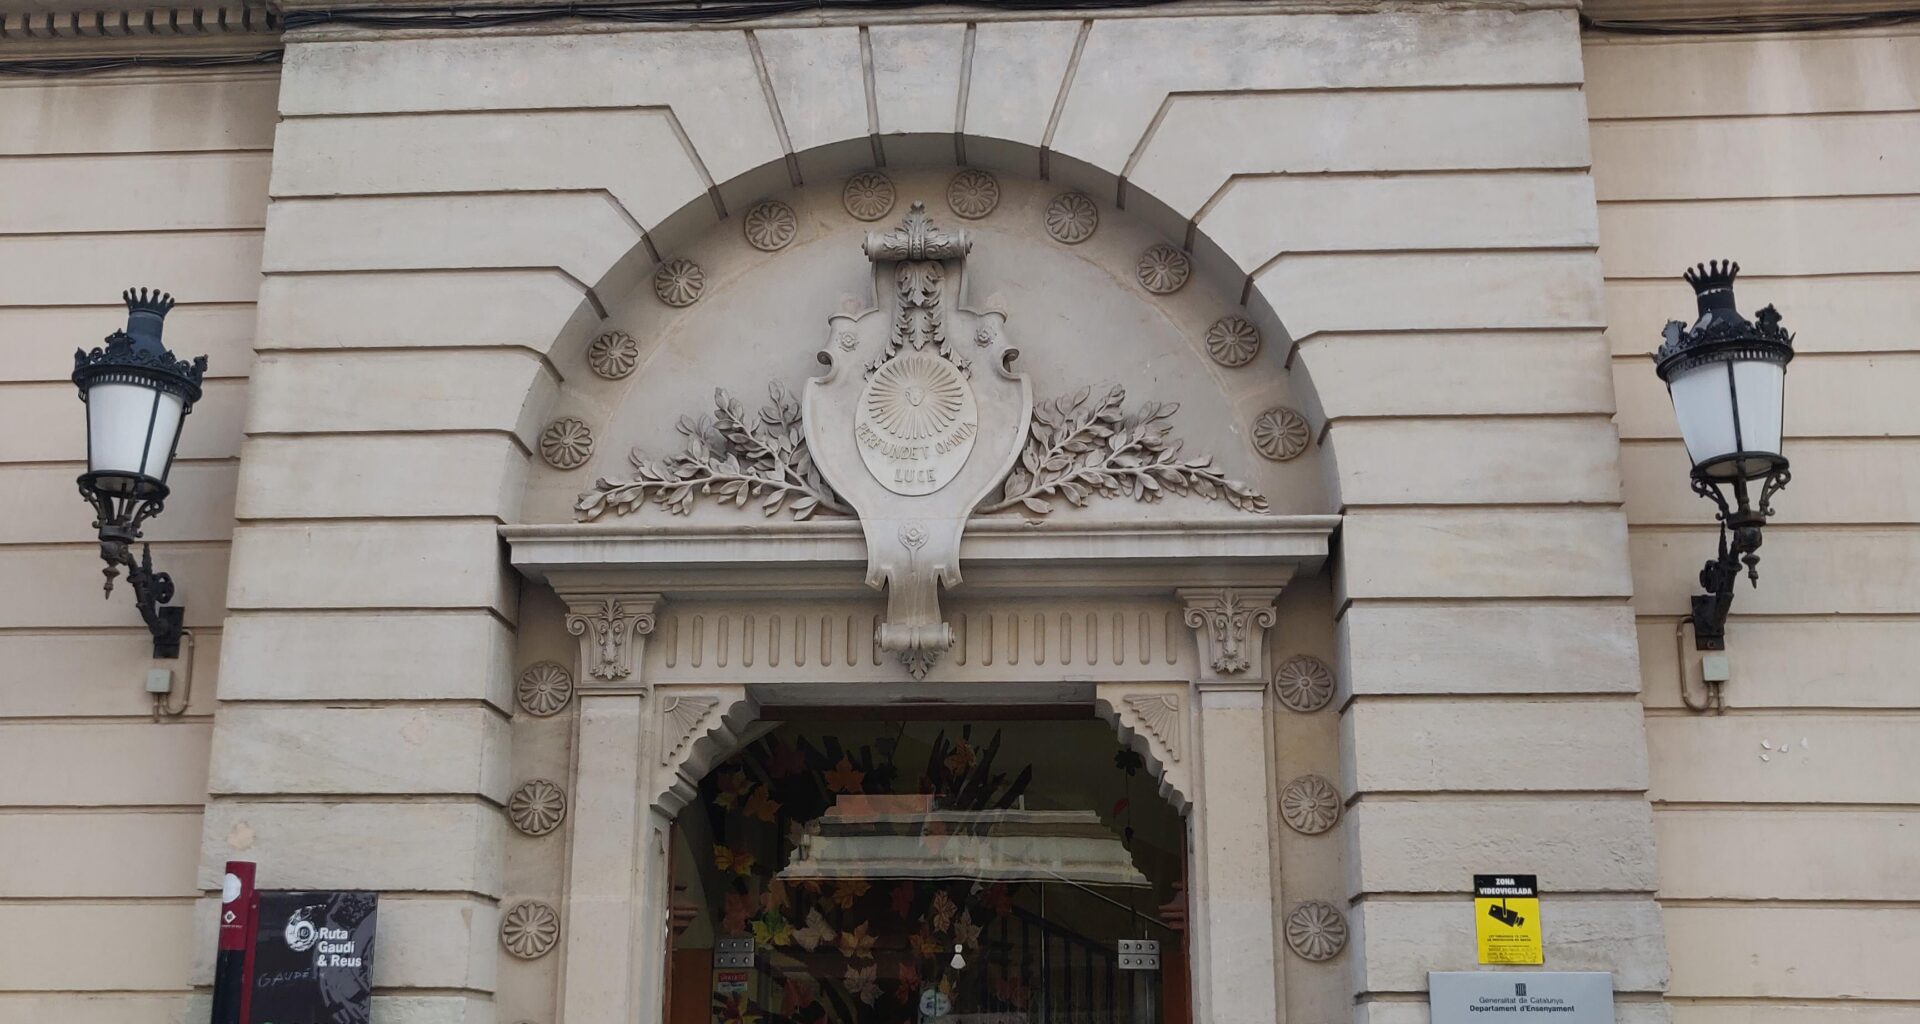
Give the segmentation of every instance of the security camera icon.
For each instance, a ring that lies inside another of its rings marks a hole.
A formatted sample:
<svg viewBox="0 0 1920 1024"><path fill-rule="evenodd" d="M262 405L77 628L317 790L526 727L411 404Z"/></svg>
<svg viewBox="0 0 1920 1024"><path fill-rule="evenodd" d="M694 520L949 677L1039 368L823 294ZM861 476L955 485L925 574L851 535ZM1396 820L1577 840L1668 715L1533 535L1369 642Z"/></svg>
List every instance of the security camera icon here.
<svg viewBox="0 0 1920 1024"><path fill-rule="evenodd" d="M1495 905L1488 908L1488 915L1506 926L1516 928L1521 926L1524 922L1525 918L1515 911L1503 905Z"/></svg>

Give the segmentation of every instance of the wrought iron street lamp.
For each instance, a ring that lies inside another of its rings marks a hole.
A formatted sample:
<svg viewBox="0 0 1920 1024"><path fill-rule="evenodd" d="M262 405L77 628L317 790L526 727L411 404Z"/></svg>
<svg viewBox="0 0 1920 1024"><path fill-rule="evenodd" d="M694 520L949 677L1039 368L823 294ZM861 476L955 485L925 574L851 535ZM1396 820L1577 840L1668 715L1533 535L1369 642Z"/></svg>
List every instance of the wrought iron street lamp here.
<svg viewBox="0 0 1920 1024"><path fill-rule="evenodd" d="M87 408L88 468L77 480L81 495L93 504L108 595L121 567L125 567L140 612L152 634L154 658L178 658L184 608L169 605L175 588L169 574L154 571L149 548L144 544L137 562L130 551L146 519L160 513L169 491L167 478L176 453L182 422L199 398L207 360L203 355L189 362L175 358L160 342L164 318L173 305L172 296L142 289L123 292L129 315L126 328L107 337L103 347L76 351L73 379Z"/></svg>
<svg viewBox="0 0 1920 1024"><path fill-rule="evenodd" d="M1716 503L1720 532L1718 557L1707 562L1699 577L1706 594L1693 596L1691 618L1698 650L1723 650L1725 623L1742 563L1755 587L1763 527L1772 512L1771 499L1790 479L1788 460L1781 453L1785 370L1793 355L1793 336L1782 327L1780 314L1770 305L1749 321L1735 307L1733 286L1740 267L1730 261L1714 261L1689 270L1683 275L1696 292L1699 316L1691 326L1675 320L1665 326L1663 344L1654 355L1658 376L1666 382L1690 460L1693 490Z"/></svg>

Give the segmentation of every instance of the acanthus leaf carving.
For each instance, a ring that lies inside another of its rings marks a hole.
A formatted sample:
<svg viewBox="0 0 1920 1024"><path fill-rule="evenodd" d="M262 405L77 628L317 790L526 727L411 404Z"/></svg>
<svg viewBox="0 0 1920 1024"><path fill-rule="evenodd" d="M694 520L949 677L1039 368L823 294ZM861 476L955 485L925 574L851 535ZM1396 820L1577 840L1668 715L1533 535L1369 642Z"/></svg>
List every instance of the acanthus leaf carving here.
<svg viewBox="0 0 1920 1024"><path fill-rule="evenodd" d="M1082 508L1092 496L1126 497L1149 502L1159 501L1168 493L1225 501L1242 512L1267 513L1268 499L1246 484L1228 478L1214 464L1212 456L1182 457L1184 442L1171 436L1171 419L1179 404L1148 402L1130 414L1123 409L1127 392L1118 385L1111 385L1097 399L1091 386L1049 401L1035 403L1029 438L1021 457L1002 487L1000 499L977 510L989 514L1019 505L1036 514L1048 514L1055 508L1049 498L1057 497Z"/></svg>
<svg viewBox="0 0 1920 1024"><path fill-rule="evenodd" d="M570 602L565 624L569 633L580 638L582 663L589 675L597 679L615 681L625 679L632 674L634 638L651 634L655 625L659 595L590 597Z"/></svg>
<svg viewBox="0 0 1920 1024"><path fill-rule="evenodd" d="M921 350L931 345L963 372L969 371L968 361L951 351L946 334L946 312L943 302L947 271L941 260L963 260L973 244L965 231L948 232L935 227L922 202L913 202L901 226L880 234L869 234L864 246L868 258L877 263L892 263L897 302L891 335L883 353L865 367L869 377L904 349Z"/></svg>
<svg viewBox="0 0 1920 1024"><path fill-rule="evenodd" d="M773 516L785 508L798 521L820 512L846 514L850 511L813 465L798 403L778 381L769 384L770 403L750 418L741 402L724 389L714 391L715 417L681 417L676 429L688 439L684 451L657 461L635 451L630 458L635 474L626 480L598 479L593 489L581 494L574 505L576 518L591 522L611 510L617 516L631 513L649 501L677 515L689 515L697 495L710 495L739 507L757 499L762 515Z"/></svg>
<svg viewBox="0 0 1920 1024"><path fill-rule="evenodd" d="M662 754L660 763L663 767L675 765L698 736L702 725L720 702L717 697L705 695L674 695L662 700Z"/></svg>
<svg viewBox="0 0 1920 1024"><path fill-rule="evenodd" d="M1247 672L1257 661L1265 631L1277 622L1277 611L1274 605L1277 590L1247 590L1232 588L1179 589L1177 596L1186 604L1185 621L1202 641L1202 649L1213 672L1225 676L1239 675Z"/></svg>

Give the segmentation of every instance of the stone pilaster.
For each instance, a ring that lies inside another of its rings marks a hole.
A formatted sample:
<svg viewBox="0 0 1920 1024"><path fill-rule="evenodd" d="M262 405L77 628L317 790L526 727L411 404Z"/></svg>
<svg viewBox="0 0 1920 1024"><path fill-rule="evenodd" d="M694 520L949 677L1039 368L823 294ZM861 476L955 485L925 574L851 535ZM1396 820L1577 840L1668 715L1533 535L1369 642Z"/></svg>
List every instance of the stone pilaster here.
<svg viewBox="0 0 1920 1024"><path fill-rule="evenodd" d="M1268 828L1275 805L1270 788L1270 759L1265 659L1266 633L1275 623L1278 588L1204 587L1175 591L1185 607L1185 621L1194 631L1198 654L1198 677L1192 691L1193 772L1197 781L1192 813L1194 841L1192 900L1195 1019L1215 1022L1280 1021L1285 1009L1275 982L1276 946L1274 916L1280 904Z"/></svg>

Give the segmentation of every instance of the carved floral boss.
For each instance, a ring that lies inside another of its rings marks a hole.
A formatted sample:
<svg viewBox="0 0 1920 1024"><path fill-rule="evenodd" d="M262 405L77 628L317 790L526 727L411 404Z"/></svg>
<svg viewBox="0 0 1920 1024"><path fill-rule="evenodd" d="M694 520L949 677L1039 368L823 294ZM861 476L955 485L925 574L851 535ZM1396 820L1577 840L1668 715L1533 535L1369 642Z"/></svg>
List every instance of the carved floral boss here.
<svg viewBox="0 0 1920 1024"><path fill-rule="evenodd" d="M832 316L827 344L816 356L828 371L808 381L798 402L778 381L769 386L770 403L752 415L725 390L716 391L714 415L679 420L683 451L657 460L635 451L628 479L601 479L574 504L580 520L632 513L649 502L683 516L701 494L740 506L755 501L766 516L786 510L797 520L823 513L858 516L869 545L868 583L888 591L888 615L877 636L882 648L897 652L917 679L954 643L954 633L938 612L938 589L959 584L958 542L970 516L1017 508L1047 516L1059 501L1082 507L1095 496L1157 501L1170 494L1223 501L1244 512L1265 513L1268 501L1250 486L1227 478L1208 455L1186 457L1170 423L1178 405L1149 402L1128 411L1125 390L1115 384L1034 403L1027 376L1012 369L1019 352L1009 344L1003 314L964 308L964 270L972 241L965 231L939 230L918 202L897 228L865 237L878 305L860 314Z"/></svg>

